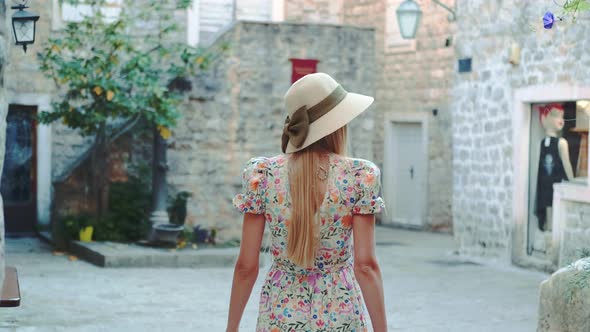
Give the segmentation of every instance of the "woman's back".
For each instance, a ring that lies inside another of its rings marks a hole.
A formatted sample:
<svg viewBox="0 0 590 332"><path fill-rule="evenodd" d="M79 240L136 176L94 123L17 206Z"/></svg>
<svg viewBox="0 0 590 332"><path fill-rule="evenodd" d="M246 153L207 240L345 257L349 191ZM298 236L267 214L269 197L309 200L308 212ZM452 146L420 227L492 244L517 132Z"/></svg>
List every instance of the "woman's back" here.
<svg viewBox="0 0 590 332"><path fill-rule="evenodd" d="M270 158L253 158L247 163L243 176L245 192L234 197L234 205L243 212L264 214L271 236L271 252L273 256L273 264L268 274L262 292L257 331L271 331L272 326L285 330L314 330L347 328L342 331L363 331L366 326L360 290L354 276L353 268L352 224L353 214L374 214L381 211L383 203L379 195L379 170L371 161L349 158L330 153L325 193L318 212L318 246L313 267L307 268L301 267L291 261L287 254L287 238L291 215L288 156L280 155Z"/></svg>

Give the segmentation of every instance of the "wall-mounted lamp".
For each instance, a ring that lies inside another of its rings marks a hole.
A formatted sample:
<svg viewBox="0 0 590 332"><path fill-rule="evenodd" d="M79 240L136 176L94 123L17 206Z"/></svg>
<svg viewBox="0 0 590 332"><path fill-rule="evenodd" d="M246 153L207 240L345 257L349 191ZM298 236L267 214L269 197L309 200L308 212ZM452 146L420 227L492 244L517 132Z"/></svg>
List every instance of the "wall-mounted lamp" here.
<svg viewBox="0 0 590 332"><path fill-rule="evenodd" d="M509 62L513 65L517 65L520 63L520 59L521 49L518 43L514 42L513 42L510 47L509 54Z"/></svg>
<svg viewBox="0 0 590 332"><path fill-rule="evenodd" d="M36 14L26 11L28 0L13 0L14 5L10 8L17 10L19 10L12 15L12 24L16 45L22 45L25 53L27 50L27 45L35 43L36 22L41 17Z"/></svg>
<svg viewBox="0 0 590 332"><path fill-rule="evenodd" d="M398 8L396 11L400 33L404 39L414 39L415 37L422 13L418 4L413 0L405 0ZM443 3L438 0L431 0L436 4L443 8L449 12L449 21L456 21L456 15L455 11Z"/></svg>

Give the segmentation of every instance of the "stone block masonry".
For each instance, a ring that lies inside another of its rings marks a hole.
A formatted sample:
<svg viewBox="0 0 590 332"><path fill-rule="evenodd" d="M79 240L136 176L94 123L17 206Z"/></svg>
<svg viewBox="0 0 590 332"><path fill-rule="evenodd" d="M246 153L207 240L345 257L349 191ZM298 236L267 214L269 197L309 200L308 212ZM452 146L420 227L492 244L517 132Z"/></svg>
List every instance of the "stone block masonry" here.
<svg viewBox="0 0 590 332"><path fill-rule="evenodd" d="M453 48L446 45L448 37L452 41L455 25L447 20L447 12L431 1L423 0L417 1L423 13L413 48L398 48L391 41L408 44L412 42L402 41L397 30L390 27L397 26L395 10L402 0L363 0L359 1L295 0L285 0L285 20L295 22L341 24L374 28L375 65L378 69L375 76L375 124L372 135L372 143L374 155L370 158L382 168L386 146L385 137L385 117L392 113L432 113L433 108L438 110L437 116L429 116L427 197L424 228L446 232L452 232L452 151L451 144L452 140L450 102L454 63ZM456 0L444 0L445 5L453 7ZM389 170L383 169L383 177L392 176Z"/></svg>
<svg viewBox="0 0 590 332"><path fill-rule="evenodd" d="M566 220L563 235L563 244L565 245L561 253L560 259L563 266L572 263L581 257L583 250L590 251L590 204L571 201L566 202Z"/></svg>
<svg viewBox="0 0 590 332"><path fill-rule="evenodd" d="M458 19L455 37L455 58L472 58L473 72L455 74L451 105L453 142L453 214L455 238L461 254L491 256L508 262L511 258L511 247L519 244L511 243L511 235L514 227L513 194L514 186L513 137L519 137L512 126L515 109L513 103L515 89L540 85L549 86L562 83L584 86L590 86L590 53L582 51L590 47L590 41L587 37L590 27L586 16L581 16L575 24L566 26L560 25L554 30L544 30L540 19L547 8L547 3L518 0L504 1L468 0L457 2ZM507 62L511 43L517 43L521 48L520 64L515 66ZM576 204L567 219L582 222L585 226L578 227L585 230L590 224L590 217L579 221L577 211L586 209ZM561 245L570 246L578 235L571 234L571 240L566 239ZM520 202L527 207L529 202Z"/></svg>
<svg viewBox="0 0 590 332"><path fill-rule="evenodd" d="M228 43L230 48L210 69L194 80L194 86L178 126L174 131L168 155L170 164L169 181L173 190L186 190L194 194L188 205L188 224L219 227L221 240L239 237L241 215L231 205L232 197L241 190L241 174L245 161L254 156L272 156L280 153L280 139L286 114L283 108L283 96L291 84L291 67L290 58L307 58L319 60L318 71L329 73L348 90L373 96L375 87L374 47L373 28L284 23L280 24L245 22L238 22L234 27L223 34L213 47L220 43ZM360 158L372 159L374 153L371 142L374 128L374 111L369 110L350 123L350 134L353 139L350 154Z"/></svg>

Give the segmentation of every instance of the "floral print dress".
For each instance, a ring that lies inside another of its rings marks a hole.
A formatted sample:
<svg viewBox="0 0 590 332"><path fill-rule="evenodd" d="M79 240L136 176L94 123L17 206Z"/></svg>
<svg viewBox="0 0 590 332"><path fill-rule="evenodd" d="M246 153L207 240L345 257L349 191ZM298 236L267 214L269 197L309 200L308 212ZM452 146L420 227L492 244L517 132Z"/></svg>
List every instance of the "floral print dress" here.
<svg viewBox="0 0 590 332"><path fill-rule="evenodd" d="M360 289L353 272L352 214L375 214L382 210L384 203L379 195L380 181L380 172L376 165L367 160L347 158L336 154L330 154L330 163L325 197L319 211L320 223L320 243L313 268L302 268L290 261L286 253L287 230L290 222L290 210L287 155L280 155L270 158L258 157L248 161L243 173L243 192L235 196L233 203L240 211L257 214L264 214L271 236L271 252L274 260L262 287L256 332L306 331L352 331L357 332L368 331L365 308Z"/></svg>

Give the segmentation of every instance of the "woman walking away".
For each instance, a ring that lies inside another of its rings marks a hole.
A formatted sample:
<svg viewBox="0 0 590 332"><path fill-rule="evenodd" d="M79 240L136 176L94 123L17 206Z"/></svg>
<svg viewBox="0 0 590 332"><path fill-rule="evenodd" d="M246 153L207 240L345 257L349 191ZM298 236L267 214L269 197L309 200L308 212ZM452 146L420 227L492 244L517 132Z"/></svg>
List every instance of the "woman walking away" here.
<svg viewBox="0 0 590 332"><path fill-rule="evenodd" d="M246 165L243 174L243 192L235 196L233 203L244 215L240 252L235 268L230 302L227 332L237 332L240 320L258 274L260 248L265 225L269 226L273 263L262 286L256 332L302 331L368 331L365 306L370 317L374 332L387 331L381 273L375 254L374 230L375 214L380 212L385 205L379 196L380 170L370 161L346 157L347 124L372 104L373 97L347 92L329 75L322 73L306 75L291 86L284 97L288 113L282 138L283 154L269 158L260 157L251 159Z"/></svg>

